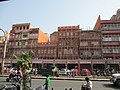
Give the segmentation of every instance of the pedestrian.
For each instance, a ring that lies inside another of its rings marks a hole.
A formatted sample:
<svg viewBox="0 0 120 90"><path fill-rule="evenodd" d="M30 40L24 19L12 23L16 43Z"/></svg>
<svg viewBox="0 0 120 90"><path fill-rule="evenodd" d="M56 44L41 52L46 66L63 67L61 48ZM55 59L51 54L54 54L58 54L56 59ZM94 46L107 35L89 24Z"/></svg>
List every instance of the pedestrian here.
<svg viewBox="0 0 120 90"><path fill-rule="evenodd" d="M16 73L17 79L20 78L22 78L23 77L22 72L20 69L21 68L18 68Z"/></svg>
<svg viewBox="0 0 120 90"><path fill-rule="evenodd" d="M37 68L35 68L34 70L34 74L36 77L37 73Z"/></svg>
<svg viewBox="0 0 120 90"><path fill-rule="evenodd" d="M45 82L43 86L45 86L45 90L50 90L50 79L48 73L46 76Z"/></svg>
<svg viewBox="0 0 120 90"><path fill-rule="evenodd" d="M2 74L2 66L0 66L0 74Z"/></svg>
<svg viewBox="0 0 120 90"><path fill-rule="evenodd" d="M86 83L84 84L82 84L81 90L92 90L92 84L91 80L87 77L85 79Z"/></svg>
<svg viewBox="0 0 120 90"><path fill-rule="evenodd" d="M87 77L85 78L86 84L86 90L92 90L92 84L91 80Z"/></svg>

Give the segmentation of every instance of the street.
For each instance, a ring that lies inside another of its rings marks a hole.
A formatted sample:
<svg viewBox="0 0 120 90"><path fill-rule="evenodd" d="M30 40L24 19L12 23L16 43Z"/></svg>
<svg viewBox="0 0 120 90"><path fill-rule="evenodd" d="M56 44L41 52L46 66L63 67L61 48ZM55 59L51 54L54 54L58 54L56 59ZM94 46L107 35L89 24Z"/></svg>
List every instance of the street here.
<svg viewBox="0 0 120 90"><path fill-rule="evenodd" d="M73 88L73 90L80 90L80 86L86 82L84 81L79 81L65 80L51 80L51 88L53 88L53 90L65 90L66 87L68 90L70 89L68 88ZM93 90L120 90L120 88L113 86L111 82L105 81L92 81L93 83ZM32 79L32 88L35 88L40 86L44 84L44 79ZM0 84L6 84L10 86L11 84L5 81L6 77L0 77Z"/></svg>

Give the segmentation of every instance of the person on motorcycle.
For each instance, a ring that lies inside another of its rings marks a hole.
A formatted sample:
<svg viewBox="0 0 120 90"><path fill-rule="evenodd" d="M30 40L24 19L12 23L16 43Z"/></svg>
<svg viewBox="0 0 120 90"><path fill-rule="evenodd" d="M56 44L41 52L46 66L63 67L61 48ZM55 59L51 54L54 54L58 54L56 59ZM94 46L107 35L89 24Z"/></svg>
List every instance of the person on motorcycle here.
<svg viewBox="0 0 120 90"><path fill-rule="evenodd" d="M17 70L16 74L17 78L22 78L22 73L20 69L17 69Z"/></svg>

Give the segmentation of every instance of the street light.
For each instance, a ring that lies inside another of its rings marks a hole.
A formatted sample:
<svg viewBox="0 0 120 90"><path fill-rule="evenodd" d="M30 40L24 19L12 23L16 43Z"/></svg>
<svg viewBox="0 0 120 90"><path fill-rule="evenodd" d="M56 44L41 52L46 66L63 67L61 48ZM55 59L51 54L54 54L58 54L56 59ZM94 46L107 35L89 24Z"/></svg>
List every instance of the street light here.
<svg viewBox="0 0 120 90"><path fill-rule="evenodd" d="M0 29L4 34L5 40L4 45L3 58L1 63L2 65L1 64L2 68L1 72L3 75L4 71L4 66L6 53L6 49L7 41L6 32L2 29L0 27Z"/></svg>

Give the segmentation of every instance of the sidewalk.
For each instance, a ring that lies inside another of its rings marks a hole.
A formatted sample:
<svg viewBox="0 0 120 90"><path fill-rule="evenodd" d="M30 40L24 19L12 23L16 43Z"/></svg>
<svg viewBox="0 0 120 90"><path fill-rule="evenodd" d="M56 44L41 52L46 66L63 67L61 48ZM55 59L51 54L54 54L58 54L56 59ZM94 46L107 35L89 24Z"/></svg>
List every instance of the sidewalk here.
<svg viewBox="0 0 120 90"><path fill-rule="evenodd" d="M62 76L58 77L50 76L51 80L73 80L80 81L84 81L86 76L78 76L74 77ZM93 81L110 81L110 78L109 77L105 77L103 76L104 77L99 77L95 76L97 77L89 76L88 77ZM47 77L38 75L36 76L32 76L32 79L45 79Z"/></svg>
<svg viewBox="0 0 120 90"><path fill-rule="evenodd" d="M56 77L54 76L50 76L51 80L71 80L80 81L84 81L84 80L86 76L77 76L73 77L63 76ZM110 81L110 77L98 76L92 77L94 76L87 76L93 81ZM31 78L34 79L45 79L46 77L45 76L37 75L36 76L32 75ZM0 75L0 77L8 77L8 75Z"/></svg>

